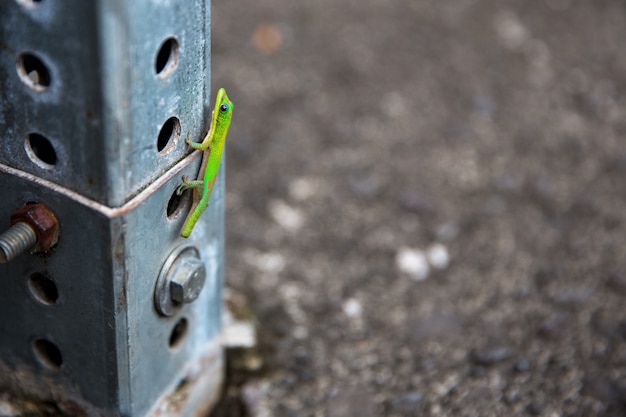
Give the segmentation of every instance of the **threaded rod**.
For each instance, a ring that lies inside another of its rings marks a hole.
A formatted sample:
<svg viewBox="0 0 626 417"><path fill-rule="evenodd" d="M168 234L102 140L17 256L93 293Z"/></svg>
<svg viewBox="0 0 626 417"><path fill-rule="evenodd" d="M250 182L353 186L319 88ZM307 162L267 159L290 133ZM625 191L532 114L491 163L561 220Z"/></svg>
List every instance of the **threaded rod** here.
<svg viewBox="0 0 626 417"><path fill-rule="evenodd" d="M1 235L0 236L0 263L5 263L11 261L16 257L32 248L37 243L37 235L31 226L23 222L18 222Z"/></svg>

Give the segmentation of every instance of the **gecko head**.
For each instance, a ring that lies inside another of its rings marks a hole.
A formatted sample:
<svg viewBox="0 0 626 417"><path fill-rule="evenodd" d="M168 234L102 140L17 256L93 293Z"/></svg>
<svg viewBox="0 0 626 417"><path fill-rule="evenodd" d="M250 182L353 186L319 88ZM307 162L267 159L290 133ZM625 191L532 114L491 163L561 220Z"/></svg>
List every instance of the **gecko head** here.
<svg viewBox="0 0 626 417"><path fill-rule="evenodd" d="M223 118L224 117L231 119L234 106L230 99L228 97L224 88L219 88L218 94L216 102L218 105L219 117Z"/></svg>

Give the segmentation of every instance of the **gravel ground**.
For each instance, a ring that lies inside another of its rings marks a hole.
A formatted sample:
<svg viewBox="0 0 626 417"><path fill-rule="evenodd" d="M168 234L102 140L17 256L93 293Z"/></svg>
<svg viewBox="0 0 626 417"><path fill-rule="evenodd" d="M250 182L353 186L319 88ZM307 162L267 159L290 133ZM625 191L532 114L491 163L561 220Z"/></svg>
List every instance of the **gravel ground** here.
<svg viewBox="0 0 626 417"><path fill-rule="evenodd" d="M626 7L622 0L310 0L213 0L213 88L225 86L236 107L227 150L227 285L234 316L254 320L260 340L255 348L230 350L227 386L215 416L626 416L626 83Z"/></svg>

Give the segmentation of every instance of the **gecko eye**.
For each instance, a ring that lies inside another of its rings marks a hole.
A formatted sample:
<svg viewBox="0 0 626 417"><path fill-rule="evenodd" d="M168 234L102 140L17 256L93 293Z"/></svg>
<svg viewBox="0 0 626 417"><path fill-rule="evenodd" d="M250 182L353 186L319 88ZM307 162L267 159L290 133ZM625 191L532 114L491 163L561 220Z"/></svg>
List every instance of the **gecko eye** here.
<svg viewBox="0 0 626 417"><path fill-rule="evenodd" d="M229 109L229 108L228 104L222 104L220 107L220 112L224 113L228 111Z"/></svg>

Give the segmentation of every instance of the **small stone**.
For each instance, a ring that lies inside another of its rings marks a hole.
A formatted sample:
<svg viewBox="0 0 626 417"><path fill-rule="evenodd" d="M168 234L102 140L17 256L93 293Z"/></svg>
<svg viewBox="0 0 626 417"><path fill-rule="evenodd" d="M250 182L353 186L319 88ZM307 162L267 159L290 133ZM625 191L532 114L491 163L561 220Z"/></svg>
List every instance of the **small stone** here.
<svg viewBox="0 0 626 417"><path fill-rule="evenodd" d="M357 300L353 298L349 298L343 303L342 308L343 312L350 318L357 318L361 317L362 313L362 307L361 303Z"/></svg>
<svg viewBox="0 0 626 417"><path fill-rule="evenodd" d="M381 184L375 179L371 178L361 178L355 179L349 181L350 186L355 195L361 198L366 199L371 199L375 197L379 192L381 188Z"/></svg>
<svg viewBox="0 0 626 417"><path fill-rule="evenodd" d="M531 402L525 408L527 413L533 416L535 416L540 415L543 409L543 405L539 403L535 402Z"/></svg>
<svg viewBox="0 0 626 417"><path fill-rule="evenodd" d="M516 362L514 366L514 370L517 372L526 372L531 369L530 368L530 362L525 358L521 358Z"/></svg>
<svg viewBox="0 0 626 417"><path fill-rule="evenodd" d="M307 327L303 326L297 326L293 328L292 336L297 340L302 340L308 338L309 334Z"/></svg>
<svg viewBox="0 0 626 417"><path fill-rule="evenodd" d="M529 34L527 29L513 12L508 10L506 11L502 11L497 14L494 23L496 33L502 45L508 49L515 50L521 47L529 38Z"/></svg>
<svg viewBox="0 0 626 417"><path fill-rule="evenodd" d="M570 325L572 321L572 316L567 313L558 313L546 319L539 327L538 330L538 334L543 337L548 338L555 338L561 335Z"/></svg>
<svg viewBox="0 0 626 417"><path fill-rule="evenodd" d="M332 393L327 402L326 411L326 415L330 417L360 416L361 417L374 417L376 408L372 398L372 394L363 388L357 387L350 388L338 389Z"/></svg>
<svg viewBox="0 0 626 417"><path fill-rule="evenodd" d="M626 387L621 386L607 375L594 373L594 374L585 375L582 381L582 394L588 396L595 398L597 400L607 404L624 405L626 394Z"/></svg>
<svg viewBox="0 0 626 417"><path fill-rule="evenodd" d="M591 288L579 287L577 288L570 288L558 293L552 297L553 302L561 306L568 307L575 307L585 303L589 299L593 292Z"/></svg>
<svg viewBox="0 0 626 417"><path fill-rule="evenodd" d="M8 400L0 399L0 416L5 417L17 417L23 414L11 404Z"/></svg>
<svg viewBox="0 0 626 417"><path fill-rule="evenodd" d="M415 415L418 404L420 403L423 397L422 393L416 391L406 393L395 398L391 402L391 411L403 415Z"/></svg>
<svg viewBox="0 0 626 417"><path fill-rule="evenodd" d="M483 366L472 366L469 371L469 376L474 378L478 378L483 377L486 373L486 368Z"/></svg>
<svg viewBox="0 0 626 417"><path fill-rule="evenodd" d="M428 277L430 270L426 256L423 251L413 248L401 247L396 255L396 263L399 270L417 281L422 281Z"/></svg>
<svg viewBox="0 0 626 417"><path fill-rule="evenodd" d="M296 348L289 366L290 371L292 372L299 382L305 382L313 380L315 377L312 361L310 354L305 350L307 349Z"/></svg>
<svg viewBox="0 0 626 417"><path fill-rule="evenodd" d="M469 359L475 364L485 366L493 365L493 364L504 361L510 358L514 353L512 349L508 347L504 346L502 347L498 347L485 349L477 351L472 351L469 355Z"/></svg>
<svg viewBox="0 0 626 417"><path fill-rule="evenodd" d="M228 321L222 329L221 338L222 345L226 348L251 348L256 346L256 332L254 326L251 322L233 319Z"/></svg>
<svg viewBox="0 0 626 417"><path fill-rule="evenodd" d="M266 381L249 381L244 384L241 390L241 397L246 409L250 414L255 416L266 415L270 415L266 405L268 394L270 390L270 383Z"/></svg>
<svg viewBox="0 0 626 417"><path fill-rule="evenodd" d="M589 327L596 333L605 337L609 338L613 338L615 335L615 323L616 319L615 316L603 308L601 307L592 312L589 318Z"/></svg>
<svg viewBox="0 0 626 417"><path fill-rule="evenodd" d="M269 208L269 213L276 223L288 231L294 232L300 230L304 224L304 216L301 211L290 206L283 201L279 200L270 201Z"/></svg>
<svg viewBox="0 0 626 417"><path fill-rule="evenodd" d="M623 320L618 323L618 333L621 337L622 339L626 340L626 320Z"/></svg>
<svg viewBox="0 0 626 417"><path fill-rule="evenodd" d="M317 181L313 179L309 178L299 178L292 181L289 185L289 194L295 199L299 201L303 201L315 196L319 188Z"/></svg>
<svg viewBox="0 0 626 417"><path fill-rule="evenodd" d="M458 226L452 223L446 223L441 225L436 228L435 233L438 239L444 241L450 241L454 239L459 235L460 231Z"/></svg>
<svg viewBox="0 0 626 417"><path fill-rule="evenodd" d="M413 340L418 343L422 343L427 340L442 342L448 342L452 340L462 340L466 335L467 329L460 317L449 314L436 313L432 315L424 317L414 317L410 319L407 325L408 329Z"/></svg>
<svg viewBox="0 0 626 417"><path fill-rule="evenodd" d="M517 392L508 392L503 398L504 402L508 405L512 405L518 402L519 400L519 393Z"/></svg>
<svg viewBox="0 0 626 417"><path fill-rule="evenodd" d="M385 113L388 117L393 118L398 118L407 115L409 106L407 97L405 96L406 92L402 93L398 91L390 91L383 96L381 101L380 110Z"/></svg>
<svg viewBox="0 0 626 417"><path fill-rule="evenodd" d="M460 379L458 374L451 374L447 376L443 381L435 382L433 386L433 392L439 397L443 397L447 395L452 392L456 391L459 385L459 379Z"/></svg>
<svg viewBox="0 0 626 417"><path fill-rule="evenodd" d="M264 305L260 306L257 311L259 322L264 323L264 330L269 333L273 337L282 338L291 334L293 326L293 322L290 318L283 304L275 300L274 300Z"/></svg>
<svg viewBox="0 0 626 417"><path fill-rule="evenodd" d="M448 267L449 263L449 254L447 248L442 243L437 243L430 246L427 251L427 256L431 266L436 269L444 269Z"/></svg>
<svg viewBox="0 0 626 417"><path fill-rule="evenodd" d="M263 358L259 353L249 350L243 354L241 362L242 368L244 370L252 372L258 371L262 368L264 363Z"/></svg>
<svg viewBox="0 0 626 417"><path fill-rule="evenodd" d="M429 214L435 211L433 204L430 198L423 194L415 192L407 193L402 196L400 200L400 205L405 209L410 212L418 214Z"/></svg>
<svg viewBox="0 0 626 417"><path fill-rule="evenodd" d="M606 282L609 289L616 293L620 295L626 295L626 276L614 274L609 277Z"/></svg>
<svg viewBox="0 0 626 417"><path fill-rule="evenodd" d="M284 256L279 253L270 252L266 253L257 253L254 257L250 257L250 262L258 269L263 272L274 273L276 274L281 272L285 267L286 262Z"/></svg>
<svg viewBox="0 0 626 417"><path fill-rule="evenodd" d="M264 23L257 26L254 31L252 37L252 42L258 52L267 55L272 55L280 49L283 43L283 37L278 25Z"/></svg>

